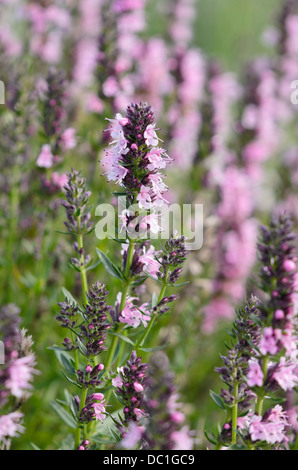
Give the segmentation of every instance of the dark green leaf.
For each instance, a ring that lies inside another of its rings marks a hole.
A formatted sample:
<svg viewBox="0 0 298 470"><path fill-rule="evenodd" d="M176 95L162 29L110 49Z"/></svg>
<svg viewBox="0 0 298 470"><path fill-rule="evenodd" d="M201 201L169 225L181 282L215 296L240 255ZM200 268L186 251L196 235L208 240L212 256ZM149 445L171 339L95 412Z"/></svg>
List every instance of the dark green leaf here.
<svg viewBox="0 0 298 470"><path fill-rule="evenodd" d="M109 274L118 279L121 281L123 281L123 277L121 272L118 267L116 267L112 261L111 261L107 255L97 248L96 250L97 254L99 257L101 262L102 262L105 269Z"/></svg>
<svg viewBox="0 0 298 470"><path fill-rule="evenodd" d="M51 401L50 404L55 411L58 415L63 421L68 426L74 429L76 429L76 422L74 419L59 403Z"/></svg>
<svg viewBox="0 0 298 470"><path fill-rule="evenodd" d="M152 352L159 351L164 349L171 343L169 342L165 344L154 348L144 348L140 347L139 349L142 351L151 353Z"/></svg>
<svg viewBox="0 0 298 470"><path fill-rule="evenodd" d="M225 406L223 401L221 397L217 394L211 390L209 392L211 397L216 404L222 409L225 410Z"/></svg>

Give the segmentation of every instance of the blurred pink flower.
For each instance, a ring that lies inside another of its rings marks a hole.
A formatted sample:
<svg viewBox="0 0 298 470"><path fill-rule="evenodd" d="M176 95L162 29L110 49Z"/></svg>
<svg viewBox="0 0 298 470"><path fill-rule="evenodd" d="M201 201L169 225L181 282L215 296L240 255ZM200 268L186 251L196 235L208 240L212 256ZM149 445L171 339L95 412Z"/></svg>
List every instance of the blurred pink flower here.
<svg viewBox="0 0 298 470"><path fill-rule="evenodd" d="M8 372L8 378L5 383L5 385L11 392L11 394L18 398L20 398L26 393L33 388L30 382L35 374L39 373L34 369L35 363L35 359L34 355L28 355L15 360L9 367Z"/></svg>
<svg viewBox="0 0 298 470"><path fill-rule="evenodd" d="M86 106L88 111L100 114L102 113L104 109L104 105L102 101L97 95L93 94L88 94L87 98L87 102Z"/></svg>
<svg viewBox="0 0 298 470"><path fill-rule="evenodd" d="M17 437L17 436L25 431L25 428L20 424L20 420L23 418L23 414L19 412L12 412L12 413L5 415L0 416L0 442L2 442L6 443L7 439L8 438Z"/></svg>
<svg viewBox="0 0 298 470"><path fill-rule="evenodd" d="M67 182L68 178L66 173L60 174L56 172L53 172L52 175L52 183L57 187L61 189L63 189Z"/></svg>
<svg viewBox="0 0 298 470"><path fill-rule="evenodd" d="M262 355L266 356L267 354L274 355L278 352L277 341L272 327L266 327L265 329L264 327L263 335L260 341L259 348Z"/></svg>
<svg viewBox="0 0 298 470"><path fill-rule="evenodd" d="M174 450L192 450L194 445L194 439L190 436L190 432L188 427L184 426L181 430L172 432L170 437L174 444L173 449Z"/></svg>
<svg viewBox="0 0 298 470"><path fill-rule="evenodd" d="M41 167L42 168L51 168L53 165L54 161L54 157L52 153L50 145L46 144L42 146L41 152L36 162L37 166Z"/></svg>
<svg viewBox="0 0 298 470"><path fill-rule="evenodd" d="M261 387L263 384L264 375L261 368L259 363L258 360L254 359L250 359L248 363L249 367L248 366L247 379L247 383L249 387L253 387L256 386Z"/></svg>
<svg viewBox="0 0 298 470"><path fill-rule="evenodd" d="M64 151L69 150L70 150L76 147L77 143L76 137L75 134L75 129L71 128L69 128L65 130L61 136L62 146Z"/></svg>

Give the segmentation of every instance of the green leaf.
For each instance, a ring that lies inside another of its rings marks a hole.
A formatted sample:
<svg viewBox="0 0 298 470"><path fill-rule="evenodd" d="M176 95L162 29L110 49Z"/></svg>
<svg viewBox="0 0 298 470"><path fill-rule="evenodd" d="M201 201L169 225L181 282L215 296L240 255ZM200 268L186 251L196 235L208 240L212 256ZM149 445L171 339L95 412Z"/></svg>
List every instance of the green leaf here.
<svg viewBox="0 0 298 470"><path fill-rule="evenodd" d="M93 440L96 444L103 445L111 445L115 444L115 441L109 440L107 440L104 436L98 435L94 436L92 436L92 442Z"/></svg>
<svg viewBox="0 0 298 470"><path fill-rule="evenodd" d="M206 431L204 431L204 434L208 441L214 445L217 445L217 442L216 437L213 432L209 430L208 432ZM209 434L211 434L212 437L211 438Z"/></svg>
<svg viewBox="0 0 298 470"><path fill-rule="evenodd" d="M73 358L69 355L70 354L61 348L54 346L48 349L52 349L54 351L57 358L61 366L65 369L67 373L73 374L75 371L73 365Z"/></svg>
<svg viewBox="0 0 298 470"><path fill-rule="evenodd" d="M226 449L234 451L248 450L248 447L243 444L235 444L230 446Z"/></svg>
<svg viewBox="0 0 298 470"><path fill-rule="evenodd" d="M66 352L68 351L64 348L60 346L54 345L53 346L46 348L49 350L57 351L62 352Z"/></svg>
<svg viewBox="0 0 298 470"><path fill-rule="evenodd" d="M87 354L87 350L85 346L79 338L78 336L77 341L79 348L80 351L86 358Z"/></svg>
<svg viewBox="0 0 298 470"><path fill-rule="evenodd" d="M83 387L74 380L67 376L67 375L63 370L61 371L64 377L72 384L76 386L81 389Z"/></svg>
<svg viewBox="0 0 298 470"><path fill-rule="evenodd" d="M133 341L129 338L123 335L118 333L110 332L110 334L119 338L127 343L128 343L134 346L135 345Z"/></svg>
<svg viewBox="0 0 298 470"><path fill-rule="evenodd" d="M61 446L59 450L73 450L74 448L74 440L72 435L69 435L62 441Z"/></svg>
<svg viewBox="0 0 298 470"><path fill-rule="evenodd" d="M121 437L120 435L115 432L111 427L109 430L112 436L118 444L120 442L122 438Z"/></svg>
<svg viewBox="0 0 298 470"><path fill-rule="evenodd" d="M115 266L113 262L111 261L107 255L97 248L96 249L97 254L105 269L109 274L118 279L121 281L123 281L123 277L121 272L119 268Z"/></svg>
<svg viewBox="0 0 298 470"><path fill-rule="evenodd" d="M126 192L120 192L116 191L112 193L114 196L128 196L128 193Z"/></svg>
<svg viewBox="0 0 298 470"><path fill-rule="evenodd" d="M61 363L64 368L65 369L67 373L72 374L76 373L75 372L75 370L72 364L72 362L70 358L64 354L61 354L60 359L61 357Z"/></svg>
<svg viewBox="0 0 298 470"><path fill-rule="evenodd" d="M190 281L186 281L186 282L175 284L171 284L172 287L182 287L190 283Z"/></svg>
<svg viewBox="0 0 298 470"><path fill-rule="evenodd" d="M155 277L148 273L146 273L147 276L156 282L163 284L161 283L163 282L159 279Z"/></svg>
<svg viewBox="0 0 298 470"><path fill-rule="evenodd" d="M145 352L149 352L149 353L162 350L166 348L170 343L171 342L169 342L165 344L154 348L138 348L141 350Z"/></svg>
<svg viewBox="0 0 298 470"><path fill-rule="evenodd" d="M71 395L67 389L65 389L64 392L67 403L72 414L74 418L75 419L76 419L77 411L75 405L74 399L72 395Z"/></svg>
<svg viewBox="0 0 298 470"><path fill-rule="evenodd" d="M209 392L211 397L216 404L222 409L224 410L226 409L223 401L220 396L211 390Z"/></svg>
<svg viewBox="0 0 298 470"><path fill-rule="evenodd" d="M157 293L153 293L152 295L152 299L151 302L152 308L156 307L158 303L158 298L156 294Z"/></svg>
<svg viewBox="0 0 298 470"><path fill-rule="evenodd" d="M42 450L36 445L32 442L30 443L33 449L33 450L40 451Z"/></svg>
<svg viewBox="0 0 298 470"><path fill-rule="evenodd" d="M65 410L65 408L58 403L56 402L51 401L50 404L54 410L62 420L67 426L73 428L71 429L76 429L77 425L76 426L76 422L74 419L69 413L69 412Z"/></svg>
<svg viewBox="0 0 298 470"><path fill-rule="evenodd" d="M86 272L94 270L100 263L100 260L96 262L90 266L89 266L86 268L85 269Z"/></svg>
<svg viewBox="0 0 298 470"><path fill-rule="evenodd" d="M73 304L78 305L78 303L69 291L64 287L62 287L62 290L63 294L67 300L69 302Z"/></svg>
<svg viewBox="0 0 298 470"><path fill-rule="evenodd" d="M55 232L60 234L67 235L71 235L75 233L76 232L71 232L65 231L55 230Z"/></svg>

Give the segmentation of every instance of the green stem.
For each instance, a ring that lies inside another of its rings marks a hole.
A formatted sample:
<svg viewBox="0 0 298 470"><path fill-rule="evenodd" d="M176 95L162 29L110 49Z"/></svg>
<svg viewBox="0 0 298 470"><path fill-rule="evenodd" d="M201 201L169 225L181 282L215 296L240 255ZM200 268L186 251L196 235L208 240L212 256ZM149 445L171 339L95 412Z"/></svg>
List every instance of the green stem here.
<svg viewBox="0 0 298 470"><path fill-rule="evenodd" d="M9 228L9 232L8 243L6 251L7 267L7 271L6 275L7 283L5 290L6 296L6 302L12 301L12 282L14 262L15 241L18 224L18 216L19 200L20 196L19 191L19 167L15 167L13 171L13 180L10 195L10 211Z"/></svg>
<svg viewBox="0 0 298 470"><path fill-rule="evenodd" d="M151 317L150 321L143 335L136 345L136 349L138 353L139 348L142 347L146 340L155 322L157 315L153 313ZM163 285L158 298L157 304L159 304L164 297L168 285L167 282L168 278L169 268L167 268Z"/></svg>
<svg viewBox="0 0 298 470"><path fill-rule="evenodd" d="M85 257L83 251L80 258L80 265L81 280L84 297L86 297L86 293L88 292L88 285L87 276L85 268ZM78 237L78 244L79 250L83 249L83 238L82 234L79 234ZM78 229L80 232L80 221L78 218Z"/></svg>
<svg viewBox="0 0 298 470"><path fill-rule="evenodd" d="M263 381L263 385L261 394L258 397L257 403L256 406L256 411L259 416L262 416L263 408L264 397L265 397L264 385L266 381L268 368L269 358L268 354L267 356L263 358L263 362L262 369L264 377Z"/></svg>
<svg viewBox="0 0 298 470"><path fill-rule="evenodd" d="M233 395L234 393L234 402L232 412L232 445L236 444L237 440L237 428L238 408L238 382L234 382Z"/></svg>
<svg viewBox="0 0 298 470"><path fill-rule="evenodd" d="M77 218L78 232L78 247L82 252L80 256L80 268L82 288L84 299L86 303L86 295L88 292L88 285L87 276L85 268L85 261L83 239L83 235L81 232L81 222L80 217ZM80 407L78 416L80 416L81 412L85 405L86 400L88 391L88 388L84 388L80 402ZM77 425L75 436L75 449L79 448L81 436L81 430L79 422ZM75 350L75 361L76 369L79 370L79 355L78 350ZM84 431L86 433L86 427Z"/></svg>
<svg viewBox="0 0 298 470"><path fill-rule="evenodd" d="M79 448L81 437L81 430L79 422L78 422L75 435L75 450ZM78 416L80 416L81 412L85 405L87 397L88 389L86 388L84 388L80 402L80 407Z"/></svg>
<svg viewBox="0 0 298 470"><path fill-rule="evenodd" d="M131 281L130 275L129 275L134 253L135 244L136 243L130 240L127 256L126 264L124 274L127 280L123 286L120 305L119 308L120 313L124 308L126 303L127 296L129 292ZM115 353L118 343L118 337L114 336L111 344L105 366L106 370L109 371L112 364ZM118 325L116 329L116 333L120 332L122 328L122 325Z"/></svg>
<svg viewBox="0 0 298 470"><path fill-rule="evenodd" d="M293 449L294 450L298 450L298 434L297 432L295 443Z"/></svg>

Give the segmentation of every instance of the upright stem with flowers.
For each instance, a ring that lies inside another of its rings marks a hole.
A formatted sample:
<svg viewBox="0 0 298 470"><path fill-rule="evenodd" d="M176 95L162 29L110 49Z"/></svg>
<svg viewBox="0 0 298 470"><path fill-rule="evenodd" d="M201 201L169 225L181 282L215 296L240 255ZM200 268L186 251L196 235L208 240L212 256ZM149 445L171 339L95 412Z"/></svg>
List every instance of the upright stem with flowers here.
<svg viewBox="0 0 298 470"><path fill-rule="evenodd" d="M58 403L53 405L56 410L75 431L74 448L79 449L96 448L98 442L97 433L101 431L96 422L102 422L108 415L116 427L112 435L116 441L126 436L132 422L140 422L146 415L144 402L145 372L147 367L138 356L143 351L155 351L144 347L152 328L158 317L169 310L168 304L176 300L177 295L166 296L166 287L175 285L182 272L182 267L187 255L184 237L172 236L161 251L156 251L153 245L147 247L151 234L157 235L161 230L159 219L160 208L167 203L164 194L168 189L163 180L165 176L161 172L171 160L164 149L158 147L159 139L156 133L152 109L146 103L128 105L126 116L117 115L111 122L110 133L113 140L107 149L102 162L105 173L109 181L114 181L122 187L121 195L125 197L126 205L119 217L118 232L126 231L122 252L122 267L118 267L106 254L97 249L97 253L107 273L121 280L122 288L113 307L106 304L108 293L103 284L97 283L88 289L87 271L91 269L90 256L85 254L83 238L93 230L88 206L90 195L80 174L74 170L68 174L68 182L65 188L67 201L63 202L67 215L66 227L76 238L74 249L79 257L71 260L72 267L81 274L83 301L82 307L67 291L65 301L59 304L61 309L57 318L62 325L70 330L70 338L65 338L62 348L53 347L66 370L64 376L81 390L79 395L68 393L66 397L70 414ZM159 296L153 295L151 302L138 304L138 297L132 295L132 289L137 290L149 277L155 279L161 286ZM134 406L126 405L116 418L112 415L111 386L116 388L120 403L130 403ZM115 378L115 372L129 375L125 383ZM105 351L103 361L99 363L98 356ZM137 330L137 335L129 336L132 330ZM101 448L105 446L105 441L101 441Z"/></svg>

